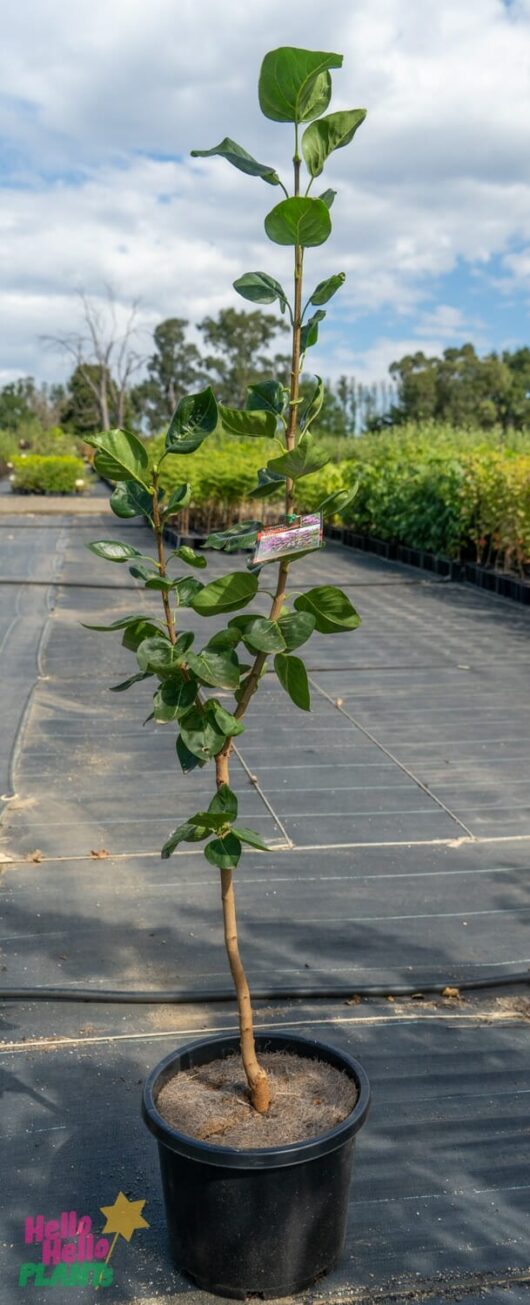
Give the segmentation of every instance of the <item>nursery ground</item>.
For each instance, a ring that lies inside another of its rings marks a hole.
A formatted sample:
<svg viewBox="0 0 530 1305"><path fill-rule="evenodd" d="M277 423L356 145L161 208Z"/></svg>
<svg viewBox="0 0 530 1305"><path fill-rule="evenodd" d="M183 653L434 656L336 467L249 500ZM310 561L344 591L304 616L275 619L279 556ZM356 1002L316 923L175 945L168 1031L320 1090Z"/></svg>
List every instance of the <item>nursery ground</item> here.
<svg viewBox="0 0 530 1305"><path fill-rule="evenodd" d="M254 987L297 986L298 1001L257 1001L257 1025L325 1037L359 1055L372 1080L374 1100L370 1121L359 1137L346 1255L339 1269L304 1297L314 1302L485 1300L510 1305L528 1298L530 1024L527 988L515 986L459 998L356 1001L358 984L421 984L527 971L530 861L529 611L469 589L333 546L296 567L303 584L341 583L362 615L364 625L352 635L316 636L305 651L312 682L313 714L302 717L270 675L256 700L232 770L244 820L269 839L271 854L245 854L237 876L242 948ZM126 989L194 988L197 1004L144 1006L23 1001L1 1003L0 1086L2 1090L2 1305L19 1300L18 1269L26 1258L22 1228L27 1215L75 1209L101 1226L99 1207L111 1204L119 1190L143 1200L149 1227L116 1247L109 1299L143 1305L162 1299L203 1298L174 1273L167 1258L154 1143L139 1119L140 1082L154 1062L194 1034L234 1027L233 1006L201 1001L201 994L227 988L216 874L193 849L161 863L158 850L171 827L208 797L207 775L182 778L175 763L173 727L141 726L149 710L149 684L115 697L107 688L130 673L132 658L113 636L82 630L81 621L109 621L127 612L156 609L123 568L100 562L83 547L88 539L125 536L145 548L146 536L137 526L118 522L92 504L93 517L2 514L0 525L0 703L3 727L1 792L4 796L0 940L3 987L56 986ZM334 1001L306 995L320 985L345 985L345 996ZM52 1289L57 1305L72 1299L72 1289ZM226 564L210 554L207 579Z"/></svg>

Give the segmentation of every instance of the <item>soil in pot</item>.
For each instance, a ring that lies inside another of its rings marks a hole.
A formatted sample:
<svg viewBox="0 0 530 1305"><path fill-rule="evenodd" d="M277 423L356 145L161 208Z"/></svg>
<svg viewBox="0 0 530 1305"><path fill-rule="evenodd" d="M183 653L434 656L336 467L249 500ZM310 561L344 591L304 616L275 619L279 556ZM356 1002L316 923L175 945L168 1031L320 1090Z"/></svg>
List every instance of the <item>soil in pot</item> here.
<svg viewBox="0 0 530 1305"><path fill-rule="evenodd" d="M158 1111L169 1124L180 1132L211 1144L244 1149L287 1145L318 1136L339 1124L354 1108L358 1094L355 1083L349 1075L328 1063L284 1052L271 1052L260 1055L260 1062L270 1075L271 1103L267 1116L257 1114L249 1102L245 1076L240 1056L232 1055L177 1074L166 1082L159 1092L156 1103Z"/></svg>

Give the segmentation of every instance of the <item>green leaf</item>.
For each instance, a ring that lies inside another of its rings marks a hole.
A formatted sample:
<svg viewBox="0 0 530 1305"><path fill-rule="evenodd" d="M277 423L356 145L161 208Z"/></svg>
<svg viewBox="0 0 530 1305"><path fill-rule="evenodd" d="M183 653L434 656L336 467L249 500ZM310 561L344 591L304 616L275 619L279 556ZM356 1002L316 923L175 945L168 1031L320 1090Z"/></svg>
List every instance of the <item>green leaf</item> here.
<svg viewBox="0 0 530 1305"><path fill-rule="evenodd" d="M317 384L312 395L303 406L300 412L300 420L303 430L306 431L321 411L325 394L325 389L324 384L321 378L316 376Z"/></svg>
<svg viewBox="0 0 530 1305"><path fill-rule="evenodd" d="M236 818L238 813L238 800L236 795L227 784L221 784L217 790L209 805L209 812L224 815L229 822Z"/></svg>
<svg viewBox="0 0 530 1305"><path fill-rule="evenodd" d="M240 677L239 663L235 652L228 650L215 651L206 647L199 655L188 654L188 665L196 676L203 682L212 686L230 689L238 688Z"/></svg>
<svg viewBox="0 0 530 1305"><path fill-rule="evenodd" d="M266 54L261 67L258 90L260 107L264 115L274 121L297 122L309 121L323 113L328 106L331 94L331 79L328 70L341 68L343 60L340 54L312 51L291 47L281 47Z"/></svg>
<svg viewBox="0 0 530 1305"><path fill-rule="evenodd" d="M294 601L294 606L297 611L311 612L315 617L315 629L322 633L332 633L355 629L360 625L360 618L347 597L339 588L332 586L321 586L308 591L298 596Z"/></svg>
<svg viewBox="0 0 530 1305"><path fill-rule="evenodd" d="M342 286L346 278L346 274L342 272L330 277L318 284L313 293L309 301L313 306L321 305L329 301L333 296Z"/></svg>
<svg viewBox="0 0 530 1305"><path fill-rule="evenodd" d="M186 545L182 545L175 551L175 555L190 566L194 568L204 569L207 565L207 558L202 554L196 553L193 548Z"/></svg>
<svg viewBox="0 0 530 1305"><path fill-rule="evenodd" d="M181 768L184 774L189 773L197 768L203 768L207 759L201 760L187 748L180 735L179 735L176 742L176 749Z"/></svg>
<svg viewBox="0 0 530 1305"><path fill-rule="evenodd" d="M320 199L307 197L292 197L282 201L273 208L265 219L265 231L270 240L281 245L311 247L320 245L328 239L331 231L331 221L328 208Z"/></svg>
<svg viewBox="0 0 530 1305"><path fill-rule="evenodd" d="M123 519L128 519L143 515L149 519L152 509L152 498L146 489L133 480L123 480L118 482L109 500L110 506L115 515Z"/></svg>
<svg viewBox="0 0 530 1305"><path fill-rule="evenodd" d="M258 484L253 490L249 491L249 498L265 498L277 493L280 488L284 486L285 482L285 476L271 472L268 467L258 470Z"/></svg>
<svg viewBox="0 0 530 1305"><path fill-rule="evenodd" d="M195 680L185 679L182 675L179 679L172 675L171 679L164 681L154 696L154 716L157 721L166 722L176 719L181 719L194 703L197 693L197 684Z"/></svg>
<svg viewBox="0 0 530 1305"><path fill-rule="evenodd" d="M118 481L132 479L148 491L149 485L149 461L147 452L142 443L136 436L127 431L116 429L94 434L83 434L83 441L97 450L94 465L96 469L103 477Z"/></svg>
<svg viewBox="0 0 530 1305"><path fill-rule="evenodd" d="M140 622L144 622L147 618L142 614L135 613L119 618L110 624L106 625L85 623L81 623L84 628L105 632L118 630L133 626ZM162 633L161 627L157 627L157 633Z"/></svg>
<svg viewBox="0 0 530 1305"><path fill-rule="evenodd" d="M153 622L145 618L141 617L134 622L127 625L124 632L121 645L131 651L135 652L141 643L148 638L155 638L161 636L161 630L159 626Z"/></svg>
<svg viewBox="0 0 530 1305"><path fill-rule="evenodd" d="M124 563L132 558L137 558L142 556L141 552L129 544L116 541L101 540L90 542L87 546L92 552L106 560L118 563Z"/></svg>
<svg viewBox="0 0 530 1305"><path fill-rule="evenodd" d="M297 657L280 653L275 657L274 662L275 671L282 686L289 695L296 706L305 711L310 711L310 698L307 672L303 661Z"/></svg>
<svg viewBox="0 0 530 1305"><path fill-rule="evenodd" d="M322 512L324 518L329 518L338 513L342 513L354 500L359 489L359 482L356 482L350 489L338 490L328 496L321 502L316 510Z"/></svg>
<svg viewBox="0 0 530 1305"><path fill-rule="evenodd" d="M162 679L168 678L181 666L188 648L192 642L194 636L189 633L182 633L174 646L165 636L159 636L148 638L141 642L137 649L137 658L140 669L157 675Z"/></svg>
<svg viewBox="0 0 530 1305"><path fill-rule="evenodd" d="M208 711L212 713L216 724L226 737L234 737L238 736L244 732L245 727L242 721L229 712L215 699L211 699L207 705Z"/></svg>
<svg viewBox="0 0 530 1305"><path fill-rule="evenodd" d="M157 575L155 564L148 565L146 562L139 560L129 567L129 572L133 578L137 578L145 581L146 582L152 579Z"/></svg>
<svg viewBox="0 0 530 1305"><path fill-rule="evenodd" d="M213 865L223 869L233 869L237 867L241 854L241 842L234 834L230 833L223 839L216 839L206 845L204 852L206 859Z"/></svg>
<svg viewBox="0 0 530 1305"><path fill-rule="evenodd" d="M185 454L193 452L199 447L207 436L215 430L218 420L218 412L217 403L211 387L208 386L202 391L192 395L183 397L178 404L167 431L165 446L167 452Z"/></svg>
<svg viewBox="0 0 530 1305"><path fill-rule="evenodd" d="M244 550L253 547L257 538L257 531L261 529L262 523L257 521L250 521L237 524L225 531L214 532L205 540L205 546L217 550L223 550L228 553Z"/></svg>
<svg viewBox="0 0 530 1305"><path fill-rule="evenodd" d="M193 606L195 597L200 594L204 587L200 581L193 577L186 577L173 582L173 590L176 600L177 606L184 607L189 607Z"/></svg>
<svg viewBox="0 0 530 1305"><path fill-rule="evenodd" d="M244 643L253 651L259 651L268 653L281 651L285 650L286 644L277 622L261 616L247 615L231 619L229 624L239 629Z"/></svg>
<svg viewBox="0 0 530 1305"><path fill-rule="evenodd" d="M365 119L367 111L363 109L338 111L310 124L302 136L302 152L311 177L317 177L322 171L327 158L334 151L350 143L358 128Z"/></svg>
<svg viewBox="0 0 530 1305"><path fill-rule="evenodd" d="M266 842L255 832L245 827L237 826L233 826L232 832L243 842L258 850L265 851L270 850Z"/></svg>
<svg viewBox="0 0 530 1305"><path fill-rule="evenodd" d="M296 612L279 618L278 625L285 642L286 649L290 651L306 642L314 631L316 623L316 617L310 612Z"/></svg>
<svg viewBox="0 0 530 1305"><path fill-rule="evenodd" d="M207 150L199 150L195 149L191 151L191 157L204 157L219 156L225 159L239 170L248 175L260 177L269 184L274 185L280 184L280 180L275 170L268 165L261 164L257 161L242 147L230 138L226 137L218 145Z"/></svg>
<svg viewBox="0 0 530 1305"><path fill-rule="evenodd" d="M237 292L244 298L251 302L264 303L271 303L278 300L282 314L288 305L287 296L280 283L267 274L260 272L251 272L245 274L236 280L233 285Z"/></svg>
<svg viewBox="0 0 530 1305"><path fill-rule="evenodd" d="M149 590L156 590L162 592L169 592L173 587L175 582L166 577L151 574L145 581L145 588ZM129 568L132 575L136 573L133 568Z"/></svg>
<svg viewBox="0 0 530 1305"><path fill-rule="evenodd" d="M326 316L326 312L318 309L301 329L301 351L303 353L317 342L318 338L318 325Z"/></svg>
<svg viewBox="0 0 530 1305"><path fill-rule="evenodd" d="M207 648L216 651L224 651L232 649L236 646L239 641L239 632L235 630L225 628L217 633L208 641Z"/></svg>
<svg viewBox="0 0 530 1305"><path fill-rule="evenodd" d="M183 483L175 488L171 493L169 498L163 510L165 516L169 515L183 509L189 505L192 495L192 486L188 483Z"/></svg>
<svg viewBox="0 0 530 1305"><path fill-rule="evenodd" d="M161 851L161 855L162 859L168 859L182 841L189 841L193 842L197 841L197 831L189 820L175 829L165 843ZM203 837L209 832L205 830Z"/></svg>
<svg viewBox="0 0 530 1305"><path fill-rule="evenodd" d="M270 461L267 465L267 471L280 473L294 480L317 471L329 461L328 452L315 445L312 437L309 433L303 435L295 448Z"/></svg>
<svg viewBox="0 0 530 1305"><path fill-rule="evenodd" d="M262 410L252 411L229 408L219 404L219 427L221 432L238 438L245 437L260 438L264 437L273 438L276 432L276 416L269 411Z"/></svg>
<svg viewBox="0 0 530 1305"><path fill-rule="evenodd" d="M186 715L181 723L181 737L187 749L201 760L205 761L216 755L221 750L226 737L218 727L213 717L200 708L192 708Z"/></svg>
<svg viewBox="0 0 530 1305"><path fill-rule="evenodd" d="M280 382L273 380L258 382L248 387L245 408L252 411L263 410L272 414L276 417L283 413L285 402L285 391Z"/></svg>
<svg viewBox="0 0 530 1305"><path fill-rule="evenodd" d="M325 203L330 210L336 197L337 191L329 188L322 193L319 197L323 203Z"/></svg>
<svg viewBox="0 0 530 1305"><path fill-rule="evenodd" d="M125 691L135 683L150 678L150 672L139 672L134 674L124 681L114 686L109 686L109 691L116 692L121 692Z"/></svg>
<svg viewBox="0 0 530 1305"><path fill-rule="evenodd" d="M225 815L201 811L190 817L189 823L199 829L203 830L207 833L218 832L227 826L227 821Z"/></svg>
<svg viewBox="0 0 530 1305"><path fill-rule="evenodd" d="M243 572L229 573L205 586L195 597L190 604L199 615L210 616L225 612L234 611L247 605L255 595L258 589L258 580L256 576Z"/></svg>

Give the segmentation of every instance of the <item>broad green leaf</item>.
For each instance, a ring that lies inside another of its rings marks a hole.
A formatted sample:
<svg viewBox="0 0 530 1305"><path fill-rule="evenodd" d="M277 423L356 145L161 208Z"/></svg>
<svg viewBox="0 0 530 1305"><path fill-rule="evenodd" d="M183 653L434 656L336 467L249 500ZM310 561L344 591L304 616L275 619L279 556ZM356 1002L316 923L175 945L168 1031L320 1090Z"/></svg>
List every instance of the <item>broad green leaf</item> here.
<svg viewBox="0 0 530 1305"><path fill-rule="evenodd" d="M261 616L247 615L234 618L229 622L230 626L235 626L240 629L243 642L253 651L259 651L268 653L281 651L285 650L286 645L277 622Z"/></svg>
<svg viewBox="0 0 530 1305"><path fill-rule="evenodd" d="M156 590L162 592L169 592L173 587L175 582L167 577L163 577L151 574L146 580L145 588L149 590ZM131 574L135 574L134 569L129 567Z"/></svg>
<svg viewBox="0 0 530 1305"><path fill-rule="evenodd" d="M128 624L124 631L122 639L122 646L135 653L141 643L148 638L155 638L162 635L161 628L155 623L145 618L141 617L134 622Z"/></svg>
<svg viewBox="0 0 530 1305"><path fill-rule="evenodd" d="M268 467L258 470L258 485L248 493L250 498L265 498L275 494L285 485L285 476L272 473Z"/></svg>
<svg viewBox="0 0 530 1305"><path fill-rule="evenodd" d="M135 683L139 682L147 678L150 678L150 672L139 672L134 674L124 681L114 686L109 686L109 691L116 692L121 692L125 691Z"/></svg>
<svg viewBox="0 0 530 1305"><path fill-rule="evenodd" d="M129 572L133 578L137 578L145 581L146 582L154 578L157 574L156 566L153 562L151 565L141 560L139 560L129 567Z"/></svg>
<svg viewBox="0 0 530 1305"><path fill-rule="evenodd" d="M312 613L306 612L296 612L279 618L278 625L285 642L286 650L291 651L307 641L315 629L316 619Z"/></svg>
<svg viewBox="0 0 530 1305"><path fill-rule="evenodd" d="M162 859L168 859L182 841L189 841L193 842L197 841L197 834L196 827L188 821L177 827L166 841L161 851L161 855ZM203 837L209 832L205 830Z"/></svg>
<svg viewBox="0 0 530 1305"><path fill-rule="evenodd" d="M278 654L274 660L275 671L282 686L289 695L296 706L304 711L310 711L310 697L307 673L304 663L300 658L285 654Z"/></svg>
<svg viewBox="0 0 530 1305"><path fill-rule="evenodd" d="M204 569L207 565L207 558L202 554L196 553L194 549L186 545L182 545L176 550L175 555L190 566L194 568Z"/></svg>
<svg viewBox="0 0 530 1305"><path fill-rule="evenodd" d="M227 820L225 816L207 811L202 811L189 818L189 823L193 826L209 833L222 831L227 825Z"/></svg>
<svg viewBox="0 0 530 1305"><path fill-rule="evenodd" d="M223 651L233 649L240 640L239 631L225 628L213 635L206 646L209 649L216 651Z"/></svg>
<svg viewBox="0 0 530 1305"><path fill-rule="evenodd" d="M95 469L103 476L111 480L134 480L148 491L149 487L149 461L147 452L140 440L130 432L117 429L95 434L83 434L83 441L97 450L94 462Z"/></svg>
<svg viewBox="0 0 530 1305"><path fill-rule="evenodd" d="M273 380L258 382L248 387L245 408L249 411L263 410L272 414L276 417L283 413L285 402L285 391L280 382Z"/></svg>
<svg viewBox="0 0 530 1305"><path fill-rule="evenodd" d="M223 869L233 869L237 867L241 854L241 842L234 834L230 833L223 839L216 839L206 845L204 852L206 859L213 865Z"/></svg>
<svg viewBox="0 0 530 1305"><path fill-rule="evenodd" d="M332 276L321 282L316 287L309 301L313 305L318 306L328 302L341 287L346 279L346 274L342 272Z"/></svg>
<svg viewBox="0 0 530 1305"><path fill-rule="evenodd" d="M157 675L162 679L170 677L182 664L188 649L193 640L193 635L187 633L179 636L174 646L167 637L159 636L145 639L137 648L137 658L140 669Z"/></svg>
<svg viewBox="0 0 530 1305"><path fill-rule="evenodd" d="M315 445L310 433L301 437L295 449L289 451L270 461L267 465L267 471L280 473L294 480L317 471L329 461L328 452Z"/></svg>
<svg viewBox="0 0 530 1305"><path fill-rule="evenodd" d="M321 411L325 394L325 389L324 384L321 378L316 376L317 384L311 396L303 406L300 412L300 420L303 430L306 431Z"/></svg>
<svg viewBox="0 0 530 1305"><path fill-rule="evenodd" d="M205 761L216 755L221 750L226 737L218 727L213 717L200 708L192 708L186 715L181 723L181 737L187 749L201 760Z"/></svg>
<svg viewBox="0 0 530 1305"><path fill-rule="evenodd" d="M302 152L311 177L319 176L327 159L332 152L349 144L367 114L365 108L335 112L309 125L302 136Z"/></svg>
<svg viewBox="0 0 530 1305"><path fill-rule="evenodd" d="M278 203L265 218L265 230L270 240L281 245L311 247L320 245L328 239L331 231L331 221L328 208L320 199L307 197L291 197Z"/></svg>
<svg viewBox="0 0 530 1305"><path fill-rule="evenodd" d="M87 546L92 552L106 560L118 563L124 563L133 558L138 558L142 556L141 552L129 544L116 541L101 540L91 542Z"/></svg>
<svg viewBox="0 0 530 1305"><path fill-rule="evenodd" d="M226 737L234 737L238 736L244 732L245 727L242 721L238 719L231 713L226 710L215 698L208 702L207 707L208 711L212 713L217 726L223 732Z"/></svg>
<svg viewBox="0 0 530 1305"><path fill-rule="evenodd" d="M262 523L257 521L251 521L237 524L225 531L214 532L205 540L205 546L217 550L223 550L228 553L251 548L256 543L257 531L261 529Z"/></svg>
<svg viewBox="0 0 530 1305"><path fill-rule="evenodd" d="M327 316L324 310L318 309L307 322L302 326L301 333L301 351L303 353L317 342L318 338L318 327L320 322Z"/></svg>
<svg viewBox="0 0 530 1305"><path fill-rule="evenodd" d="M186 746L180 735L179 735L176 742L176 748L177 754L183 773L186 774L197 768L203 768L206 763L207 759L202 760L190 751Z"/></svg>
<svg viewBox="0 0 530 1305"><path fill-rule="evenodd" d="M143 515L149 519L152 509L152 495L134 480L123 480L118 482L109 500L110 506L115 515L123 519L128 519Z"/></svg>
<svg viewBox="0 0 530 1305"><path fill-rule="evenodd" d="M188 483L184 483L173 489L167 502L163 510L165 516L175 513L187 507L191 501L192 493L192 486Z"/></svg>
<svg viewBox="0 0 530 1305"><path fill-rule="evenodd" d="M182 677L178 678L172 676L172 678L163 682L154 696L154 716L157 721L165 722L180 718L188 711L195 701L197 693L197 686L196 681Z"/></svg>
<svg viewBox="0 0 530 1305"><path fill-rule="evenodd" d="M120 618L108 625L85 623L81 623L84 628L105 632L123 629L134 625L147 619L144 614L133 613ZM163 633L160 628L158 632Z"/></svg>
<svg viewBox="0 0 530 1305"><path fill-rule="evenodd" d="M278 300L283 314L288 304L287 296L280 283L267 274L260 272L251 272L245 274L236 280L233 285L237 292L244 298L251 302L264 303L271 303Z"/></svg>
<svg viewBox="0 0 530 1305"><path fill-rule="evenodd" d="M337 191L329 188L322 193L319 197L323 203L325 203L330 210L336 197Z"/></svg>
<svg viewBox="0 0 530 1305"><path fill-rule="evenodd" d="M230 138L226 137L218 145L207 150L199 150L195 149L191 151L191 157L204 157L219 156L225 159L239 170L248 175L260 177L269 184L276 185L280 184L280 180L275 170L268 165L261 164L257 161L242 147Z"/></svg>
<svg viewBox="0 0 530 1305"><path fill-rule="evenodd" d="M256 849L262 851L266 851L270 850L266 842L255 832L245 827L237 826L233 826L232 832L243 842Z"/></svg>
<svg viewBox="0 0 530 1305"><path fill-rule="evenodd" d="M209 434L215 430L218 420L217 402L210 386L193 395L183 397L178 404L167 431L165 446L169 453L189 454L195 451Z"/></svg>
<svg viewBox="0 0 530 1305"><path fill-rule="evenodd" d="M218 651L206 648L198 655L188 654L188 665L196 676L205 683L212 686L230 689L237 688L239 684L240 676L239 662L235 653L229 650Z"/></svg>
<svg viewBox="0 0 530 1305"><path fill-rule="evenodd" d="M308 121L320 115L328 106L331 95L331 79L328 70L341 68L343 60L342 55L334 53L311 51L294 47L281 47L266 54L261 67L258 90L260 107L264 115L274 121L287 122L299 122Z"/></svg>
<svg viewBox="0 0 530 1305"><path fill-rule="evenodd" d="M339 588L332 586L320 586L298 596L294 601L294 606L297 611L311 612L315 617L315 629L322 633L332 633L355 629L360 625L360 618L347 597Z"/></svg>
<svg viewBox="0 0 530 1305"><path fill-rule="evenodd" d="M276 416L269 411L263 410L252 411L229 408L219 404L219 428L222 433L231 435L239 438L244 437L261 438L265 437L273 438L276 432Z"/></svg>
<svg viewBox="0 0 530 1305"><path fill-rule="evenodd" d="M229 822L236 818L238 813L238 800L236 795L227 784L221 784L217 790L209 805L208 812L219 814L223 814Z"/></svg>
<svg viewBox="0 0 530 1305"><path fill-rule="evenodd" d="M329 518L337 513L342 513L354 500L357 494L359 487L359 482L356 482L350 489L338 490L328 496L318 505L317 510L321 512L325 518Z"/></svg>
<svg viewBox="0 0 530 1305"><path fill-rule="evenodd" d="M177 606L182 607L189 607L193 606L194 600L201 592L204 587L200 581L193 577L186 577L174 582L173 587L173 593L175 597Z"/></svg>
<svg viewBox="0 0 530 1305"><path fill-rule="evenodd" d="M247 605L255 595L258 589L258 579L254 576L244 572L235 572L226 575L208 584L197 594L190 604L199 615L212 616L221 613L237 610Z"/></svg>

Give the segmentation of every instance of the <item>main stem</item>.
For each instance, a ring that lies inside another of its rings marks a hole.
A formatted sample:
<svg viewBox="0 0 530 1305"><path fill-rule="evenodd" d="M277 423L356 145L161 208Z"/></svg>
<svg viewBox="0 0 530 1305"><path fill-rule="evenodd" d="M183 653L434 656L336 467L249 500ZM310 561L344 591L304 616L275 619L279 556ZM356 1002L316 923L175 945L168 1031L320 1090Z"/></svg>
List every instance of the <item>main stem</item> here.
<svg viewBox="0 0 530 1305"><path fill-rule="evenodd" d="M270 1091L267 1073L260 1065L256 1055L252 1007L249 987L239 950L235 894L232 870L221 870L221 885L225 946L237 996L242 1060L249 1088L251 1103L259 1113L266 1114L270 1103ZM289 399L289 417L285 434L285 444L288 452L295 447L298 424L298 408L300 375L303 257L303 247L295 246L294 301ZM258 653L245 682L245 687L234 714L239 720L244 716L250 701L257 688L266 660L266 653ZM277 620L285 602L289 561L284 558L279 564L276 588L269 616L269 620ZM216 787L229 783L229 763L232 741L228 738L223 748L216 758ZM294 488L292 479L286 479L285 510L287 519L294 513ZM300 159L298 151L298 135L296 131L294 164L294 196L300 194Z"/></svg>
<svg viewBox="0 0 530 1305"><path fill-rule="evenodd" d="M166 579L166 568L163 535L163 525L161 521L158 494L158 473L153 471L152 516L153 526L157 548L159 568L159 575L162 579ZM161 593L168 634L173 645L176 641L176 631L168 593L164 588Z"/></svg>

